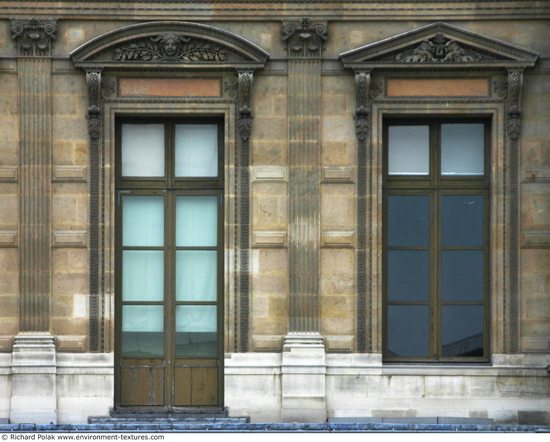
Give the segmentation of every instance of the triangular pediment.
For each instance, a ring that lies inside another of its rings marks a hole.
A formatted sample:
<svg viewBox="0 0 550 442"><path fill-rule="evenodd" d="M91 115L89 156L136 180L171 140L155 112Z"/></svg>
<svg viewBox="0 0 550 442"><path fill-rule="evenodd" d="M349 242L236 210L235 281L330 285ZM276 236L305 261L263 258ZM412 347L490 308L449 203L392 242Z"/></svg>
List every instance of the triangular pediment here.
<svg viewBox="0 0 550 442"><path fill-rule="evenodd" d="M164 22L152 22L128 26L102 35L93 39L71 52L71 56L76 66L85 67L136 69L152 67L164 67L187 66L193 68L259 67L264 65L270 55L257 45L233 33L209 25L187 22L166 21Z"/></svg>
<svg viewBox="0 0 550 442"><path fill-rule="evenodd" d="M357 48L338 55L345 67L397 67L401 68L420 67L489 67L509 67L514 66L525 67L534 65L538 57L537 53L499 40L476 33L442 22L437 22L411 31Z"/></svg>

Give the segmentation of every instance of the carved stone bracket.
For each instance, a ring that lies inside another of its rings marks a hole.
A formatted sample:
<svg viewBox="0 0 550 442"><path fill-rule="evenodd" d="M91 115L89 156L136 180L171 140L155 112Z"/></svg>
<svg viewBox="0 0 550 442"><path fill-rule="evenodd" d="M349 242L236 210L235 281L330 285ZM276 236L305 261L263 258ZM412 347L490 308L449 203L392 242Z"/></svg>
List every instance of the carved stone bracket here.
<svg viewBox="0 0 550 442"><path fill-rule="evenodd" d="M509 91L508 114L508 124L507 126L509 135L512 140L516 140L519 138L521 131L521 116L522 112L521 107L521 100L523 85L523 71L521 70L510 69L508 72L508 80L507 82Z"/></svg>
<svg viewBox="0 0 550 442"><path fill-rule="evenodd" d="M51 18L41 19L33 17L27 20L11 19L11 38L15 40L17 44L17 55L23 57L50 57L52 54L53 42L56 38L56 30L57 24L56 20Z"/></svg>
<svg viewBox="0 0 550 442"><path fill-rule="evenodd" d="M312 23L309 18L304 18L299 22L284 22L281 29L281 37L283 41L287 43L288 53L288 58L317 58L322 56L323 46L328 37L326 22L318 22Z"/></svg>
<svg viewBox="0 0 550 442"><path fill-rule="evenodd" d="M250 100L253 81L253 70L238 70L238 114L237 129L239 141L239 162L238 166L239 184L238 192L240 203L240 234L239 265L240 269L239 280L240 294L239 298L240 310L240 329L238 335L241 339L237 346L242 353L248 351L250 296L249 290L250 240L250 173L249 169L250 161L250 138L253 120Z"/></svg>
<svg viewBox="0 0 550 442"><path fill-rule="evenodd" d="M370 122L370 113L369 104L370 96L371 76L370 71L363 71L355 73L356 95L356 110L355 115L356 135L361 142L365 141L369 134Z"/></svg>
<svg viewBox="0 0 550 442"><path fill-rule="evenodd" d="M90 248L89 300L90 336L89 345L91 351L102 351L103 331L102 306L100 280L100 258L99 254L100 244L100 208L99 204L100 198L100 163L101 157L100 153L102 121L101 108L102 74L101 70L87 70L86 74L89 97L88 116L88 129L90 140L90 215L89 250Z"/></svg>

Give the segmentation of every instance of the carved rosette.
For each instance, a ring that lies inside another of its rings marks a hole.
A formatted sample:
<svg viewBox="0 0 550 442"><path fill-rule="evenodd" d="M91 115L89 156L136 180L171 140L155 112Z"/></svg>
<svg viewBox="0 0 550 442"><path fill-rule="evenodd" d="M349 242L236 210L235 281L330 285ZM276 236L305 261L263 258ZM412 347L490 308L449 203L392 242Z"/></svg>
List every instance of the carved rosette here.
<svg viewBox="0 0 550 442"><path fill-rule="evenodd" d="M57 20L50 18L45 19L31 18L27 20L11 19L11 38L15 40L17 44L17 50L18 56L31 57L50 57L52 54L53 42L56 38L56 34Z"/></svg>
<svg viewBox="0 0 550 442"><path fill-rule="evenodd" d="M113 57L115 61L165 62L217 62L226 60L226 51L214 43L203 40L193 38L182 34L171 32L167 32L152 37L135 40L130 43L126 43L115 48L113 52Z"/></svg>
<svg viewBox="0 0 550 442"><path fill-rule="evenodd" d="M310 19L304 18L299 22L284 22L281 29L281 37L283 41L287 43L288 53L288 58L302 58L321 57L324 43L328 39L327 22L320 22L312 23Z"/></svg>
<svg viewBox="0 0 550 442"><path fill-rule="evenodd" d="M509 87L508 120L507 127L509 136L512 140L516 140L519 138L521 131L521 117L522 113L521 108L521 95L523 83L523 72L520 70L509 70L508 75L508 89Z"/></svg>

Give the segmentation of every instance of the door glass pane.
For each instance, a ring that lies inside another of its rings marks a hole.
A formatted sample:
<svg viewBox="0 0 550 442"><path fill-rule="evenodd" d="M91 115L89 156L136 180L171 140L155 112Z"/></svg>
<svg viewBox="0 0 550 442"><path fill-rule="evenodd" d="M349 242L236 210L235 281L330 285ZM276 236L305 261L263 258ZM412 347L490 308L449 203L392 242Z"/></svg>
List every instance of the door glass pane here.
<svg viewBox="0 0 550 442"><path fill-rule="evenodd" d="M424 357L428 355L429 351L429 310L428 306L422 305L388 305L388 331L387 335L388 339L387 349L390 356L409 356Z"/></svg>
<svg viewBox="0 0 550 442"><path fill-rule="evenodd" d="M176 246L217 246L217 196L182 196L177 198L176 205Z"/></svg>
<svg viewBox="0 0 550 442"><path fill-rule="evenodd" d="M164 242L164 204L163 197L159 196L124 196L122 200L123 208L123 246L163 246Z"/></svg>
<svg viewBox="0 0 550 442"><path fill-rule="evenodd" d="M186 305L176 307L176 355L189 357L208 356L215 356L217 353L217 310L216 306L210 305L202 305L198 306Z"/></svg>
<svg viewBox="0 0 550 442"><path fill-rule="evenodd" d="M124 305L122 315L122 339L123 355L128 356L148 358L149 357L159 357L163 355L163 306L155 305L149 305L145 306L141 305Z"/></svg>
<svg viewBox="0 0 550 442"><path fill-rule="evenodd" d="M449 305L442 308L442 352L443 356L483 356L483 326L484 308L480 305Z"/></svg>
<svg viewBox="0 0 550 442"><path fill-rule="evenodd" d="M164 251L133 251L123 251L123 260L122 295L124 301L163 301L164 279Z"/></svg>
<svg viewBox="0 0 550 442"><path fill-rule="evenodd" d="M388 157L388 169L389 175L429 175L429 126L389 126L388 143L389 148Z"/></svg>
<svg viewBox="0 0 550 442"><path fill-rule="evenodd" d="M428 300L429 290L429 251L412 251L392 250L388 252L388 268L387 283L388 299L391 301L423 301Z"/></svg>
<svg viewBox="0 0 550 442"><path fill-rule="evenodd" d="M121 150L122 176L145 177L163 177L165 173L164 140L164 126L161 124L122 124L122 145Z"/></svg>
<svg viewBox="0 0 550 442"><path fill-rule="evenodd" d="M217 251L176 251L176 299L179 301L216 301L217 295Z"/></svg>
<svg viewBox="0 0 550 442"><path fill-rule="evenodd" d="M429 196L402 196L392 195L388 197L388 246L429 246Z"/></svg>
<svg viewBox="0 0 550 442"><path fill-rule="evenodd" d="M218 125L194 124L186 124L184 125L176 125L175 144L175 175L178 177L212 177L218 175Z"/></svg>
<svg viewBox="0 0 550 442"><path fill-rule="evenodd" d="M441 196L442 212L442 224L443 246L482 246L484 234L483 229L484 207L483 196L461 195L459 196Z"/></svg>
<svg viewBox="0 0 550 442"><path fill-rule="evenodd" d="M443 263L442 268L443 272L442 283L442 292L443 300L448 301L479 301L483 300L484 278L483 251L442 251L442 258Z"/></svg>
<svg viewBox="0 0 550 442"><path fill-rule="evenodd" d="M484 124L443 124L441 127L441 173L444 175L484 175Z"/></svg>

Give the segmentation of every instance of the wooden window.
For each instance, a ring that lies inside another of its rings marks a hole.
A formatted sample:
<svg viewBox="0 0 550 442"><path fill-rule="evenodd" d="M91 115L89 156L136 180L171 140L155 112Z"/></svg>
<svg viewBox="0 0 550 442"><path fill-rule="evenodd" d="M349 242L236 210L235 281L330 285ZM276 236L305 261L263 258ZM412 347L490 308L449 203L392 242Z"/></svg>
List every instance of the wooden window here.
<svg viewBox="0 0 550 442"><path fill-rule="evenodd" d="M384 360L397 362L432 361L484 361L488 360L489 225L489 122L476 119L410 119L389 119L384 122L384 221L383 230L384 252Z"/></svg>

